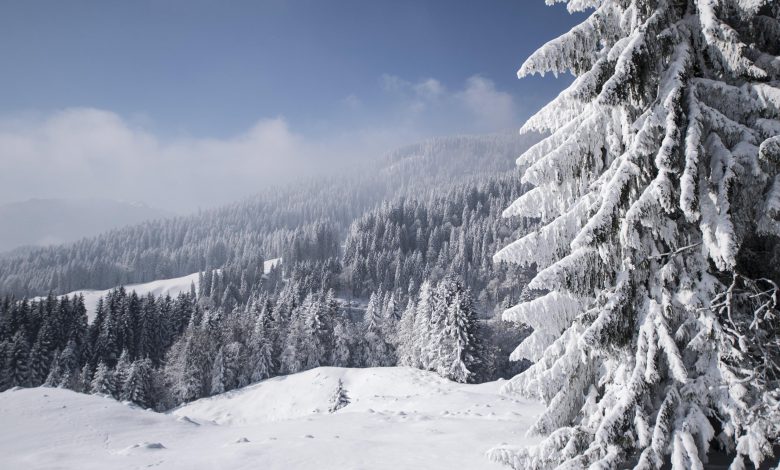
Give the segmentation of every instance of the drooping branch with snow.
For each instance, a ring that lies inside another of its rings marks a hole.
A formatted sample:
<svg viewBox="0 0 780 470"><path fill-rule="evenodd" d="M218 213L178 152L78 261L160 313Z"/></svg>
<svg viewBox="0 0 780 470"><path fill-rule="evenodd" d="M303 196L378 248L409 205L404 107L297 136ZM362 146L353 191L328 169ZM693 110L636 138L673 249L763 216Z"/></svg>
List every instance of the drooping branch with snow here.
<svg viewBox="0 0 780 470"><path fill-rule="evenodd" d="M519 469L578 468L659 468L668 461L674 469L702 468L711 449L718 448L734 456L732 468L741 470L748 459L757 466L769 455L780 434L780 409L778 405L777 292L780 226L780 6L777 0L547 0L548 4L566 1L569 11L593 10L586 21L538 49L522 66L517 75L571 72L577 77L573 84L527 122L522 131L546 131L550 135L518 158L525 182L535 186L505 211L504 215L539 218L539 228L499 251L494 259L538 267L539 271L528 287L538 298L507 310L505 319L530 324L535 331L512 355L536 361L532 367L506 384L505 391L543 400L548 406L531 431L547 436L538 446L529 448L497 447L490 452L491 458Z"/></svg>

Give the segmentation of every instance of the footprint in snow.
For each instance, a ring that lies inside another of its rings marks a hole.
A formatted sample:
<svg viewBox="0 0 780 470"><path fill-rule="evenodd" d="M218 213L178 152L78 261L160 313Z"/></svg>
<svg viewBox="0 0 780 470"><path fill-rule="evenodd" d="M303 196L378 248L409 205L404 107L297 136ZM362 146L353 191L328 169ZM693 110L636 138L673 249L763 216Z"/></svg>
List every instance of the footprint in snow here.
<svg viewBox="0 0 780 470"><path fill-rule="evenodd" d="M162 443L156 442L148 442L144 442L138 443L128 447L120 451L119 453L124 454L128 454L147 451L154 451L166 449L166 448Z"/></svg>

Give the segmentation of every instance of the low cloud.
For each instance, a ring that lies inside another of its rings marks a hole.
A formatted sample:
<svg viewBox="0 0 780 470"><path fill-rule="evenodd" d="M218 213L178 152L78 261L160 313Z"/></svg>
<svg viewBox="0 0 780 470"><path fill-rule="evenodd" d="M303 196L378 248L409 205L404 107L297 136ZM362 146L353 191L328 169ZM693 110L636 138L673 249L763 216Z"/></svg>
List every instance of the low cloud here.
<svg viewBox="0 0 780 470"><path fill-rule="evenodd" d="M97 197L131 201L141 201L168 209L185 210L230 201L256 191L265 184L287 180L296 175L313 174L323 163L309 142L292 132L282 118L261 120L244 133L226 139L192 138L161 139L146 129L134 126L115 113L91 108L67 109L43 118L28 118L0 121L0 201L22 200L34 197Z"/></svg>
<svg viewBox="0 0 780 470"><path fill-rule="evenodd" d="M497 90L493 82L483 77L475 76L453 91L434 78L412 81L386 74L380 81L380 104L352 94L343 99L341 111L355 116L352 124L334 122L320 129L318 135L305 135L297 131L282 117L261 119L247 130L226 138L208 138L187 136L163 137L153 131L153 123L146 119L130 119L110 111L91 108L71 108L43 115L26 115L0 118L0 204L34 198L104 198L127 201L139 201L166 210L185 212L229 202L257 192L266 186L350 168L355 161L379 156L397 147L435 135L502 131L519 127L512 96Z"/></svg>
<svg viewBox="0 0 780 470"><path fill-rule="evenodd" d="M467 80L466 87L456 94L456 98L461 101L479 123L483 127L499 129L511 127L516 125L517 119L513 99L510 94L497 90L494 83L490 80L480 76L473 76Z"/></svg>

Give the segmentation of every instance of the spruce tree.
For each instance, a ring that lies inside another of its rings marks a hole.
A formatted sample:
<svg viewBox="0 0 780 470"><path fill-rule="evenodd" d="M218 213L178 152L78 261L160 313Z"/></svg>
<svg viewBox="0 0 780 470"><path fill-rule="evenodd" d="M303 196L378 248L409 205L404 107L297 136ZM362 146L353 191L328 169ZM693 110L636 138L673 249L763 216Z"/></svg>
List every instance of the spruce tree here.
<svg viewBox="0 0 780 470"><path fill-rule="evenodd" d="M363 323L363 365L367 367L379 367L391 365L394 361L392 357L393 353L390 346L386 340L384 334L384 320L378 295L374 292L370 297L364 316Z"/></svg>
<svg viewBox="0 0 780 470"><path fill-rule="evenodd" d="M24 387L29 385L29 371L28 367L29 353L30 349L27 340L24 327L13 336L6 357L6 362L4 372L7 387L13 387L17 386Z"/></svg>
<svg viewBox="0 0 780 470"><path fill-rule="evenodd" d="M504 391L543 400L548 406L530 432L548 436L539 445L522 449L501 446L491 451L492 458L520 469L659 468L667 461L674 470L702 468L711 449L719 448L734 455L732 469L742 469L748 459L758 466L777 442L780 423L778 405L778 330L774 327L777 272L769 260L776 258L780 225L780 160L778 62L780 51L780 2L773 0L567 0L569 11L595 9L584 22L538 49L522 66L517 75L570 72L577 76L573 83L525 124L524 129L551 133L519 158L524 183L534 186L506 209L504 216L538 219L538 228L501 250L494 258L540 269L527 288L540 296L506 311L504 319L532 324L534 333L512 356L531 358L536 364L504 386Z"/></svg>
<svg viewBox="0 0 780 470"><path fill-rule="evenodd" d="M210 393L212 395L220 394L225 392L225 372L223 348L220 348L214 360L211 370Z"/></svg>
<svg viewBox="0 0 780 470"><path fill-rule="evenodd" d="M97 366L94 376L91 382L89 392L93 394L100 394L115 397L117 396L116 388L113 371L107 366L105 362L100 361Z"/></svg>
<svg viewBox="0 0 780 470"><path fill-rule="evenodd" d="M151 395L151 360L145 359L134 361L129 368L125 381L122 387L122 393L120 397L121 400L132 402L142 407L147 408L151 407L153 403L153 398Z"/></svg>
<svg viewBox="0 0 780 470"><path fill-rule="evenodd" d="M341 379L339 379L338 382L337 387L331 399L331 403L329 409L329 413L333 413L346 406L350 404L350 399Z"/></svg>
<svg viewBox="0 0 780 470"><path fill-rule="evenodd" d="M129 354L127 350L123 350L118 360L114 369L114 382L116 386L116 393L118 397L124 396L125 392L124 387L132 365Z"/></svg>
<svg viewBox="0 0 780 470"><path fill-rule="evenodd" d="M448 309L440 339L441 345L441 356L437 371L441 376L457 382L465 383L472 382L476 379L476 373L480 365L480 354L477 329L478 325L475 311L468 291L462 290L456 292Z"/></svg>
<svg viewBox="0 0 780 470"><path fill-rule="evenodd" d="M419 299L416 308L416 314L414 322L414 330L413 343L409 354L414 360L415 366L425 370L430 370L433 362L429 346L432 341L432 328L431 321L434 301L432 288L430 282L426 280L421 284Z"/></svg>
<svg viewBox="0 0 780 470"><path fill-rule="evenodd" d="M408 305L402 314L401 319L398 325L398 345L397 356L399 365L413 367L419 367L419 357L415 355L415 331L416 307L412 299L409 299Z"/></svg>

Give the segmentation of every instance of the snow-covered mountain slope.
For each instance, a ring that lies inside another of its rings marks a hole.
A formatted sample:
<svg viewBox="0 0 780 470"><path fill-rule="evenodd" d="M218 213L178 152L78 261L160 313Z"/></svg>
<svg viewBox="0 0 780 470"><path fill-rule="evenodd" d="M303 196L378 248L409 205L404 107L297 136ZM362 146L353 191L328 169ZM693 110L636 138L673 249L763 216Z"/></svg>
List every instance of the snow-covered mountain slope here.
<svg viewBox="0 0 780 470"><path fill-rule="evenodd" d="M128 292L134 291L140 296L145 296L151 293L154 297L169 295L174 298L180 293L189 291L194 283L196 293L198 288L199 273L194 273L188 275L175 278L158 280L142 283L124 286ZM105 297L111 289L103 290L79 290L65 294L71 297L78 295L83 295L89 321L91 322L94 317L98 301L101 297ZM281 262L281 257L264 261L264 270L266 273L273 267ZM37 296L36 300L42 298Z"/></svg>
<svg viewBox="0 0 780 470"><path fill-rule="evenodd" d="M511 399L498 394L499 382L468 386L447 381L434 374L408 368L383 368L361 369L320 368L290 376L270 379L244 389L191 403L165 415L146 411L102 397L79 394L61 389L15 389L0 394L0 468L44 468L113 469L154 467L166 469L419 469L502 469L485 458L485 450L503 441L532 443L524 435L542 408L541 404ZM351 403L332 414L327 412L340 379Z"/></svg>

